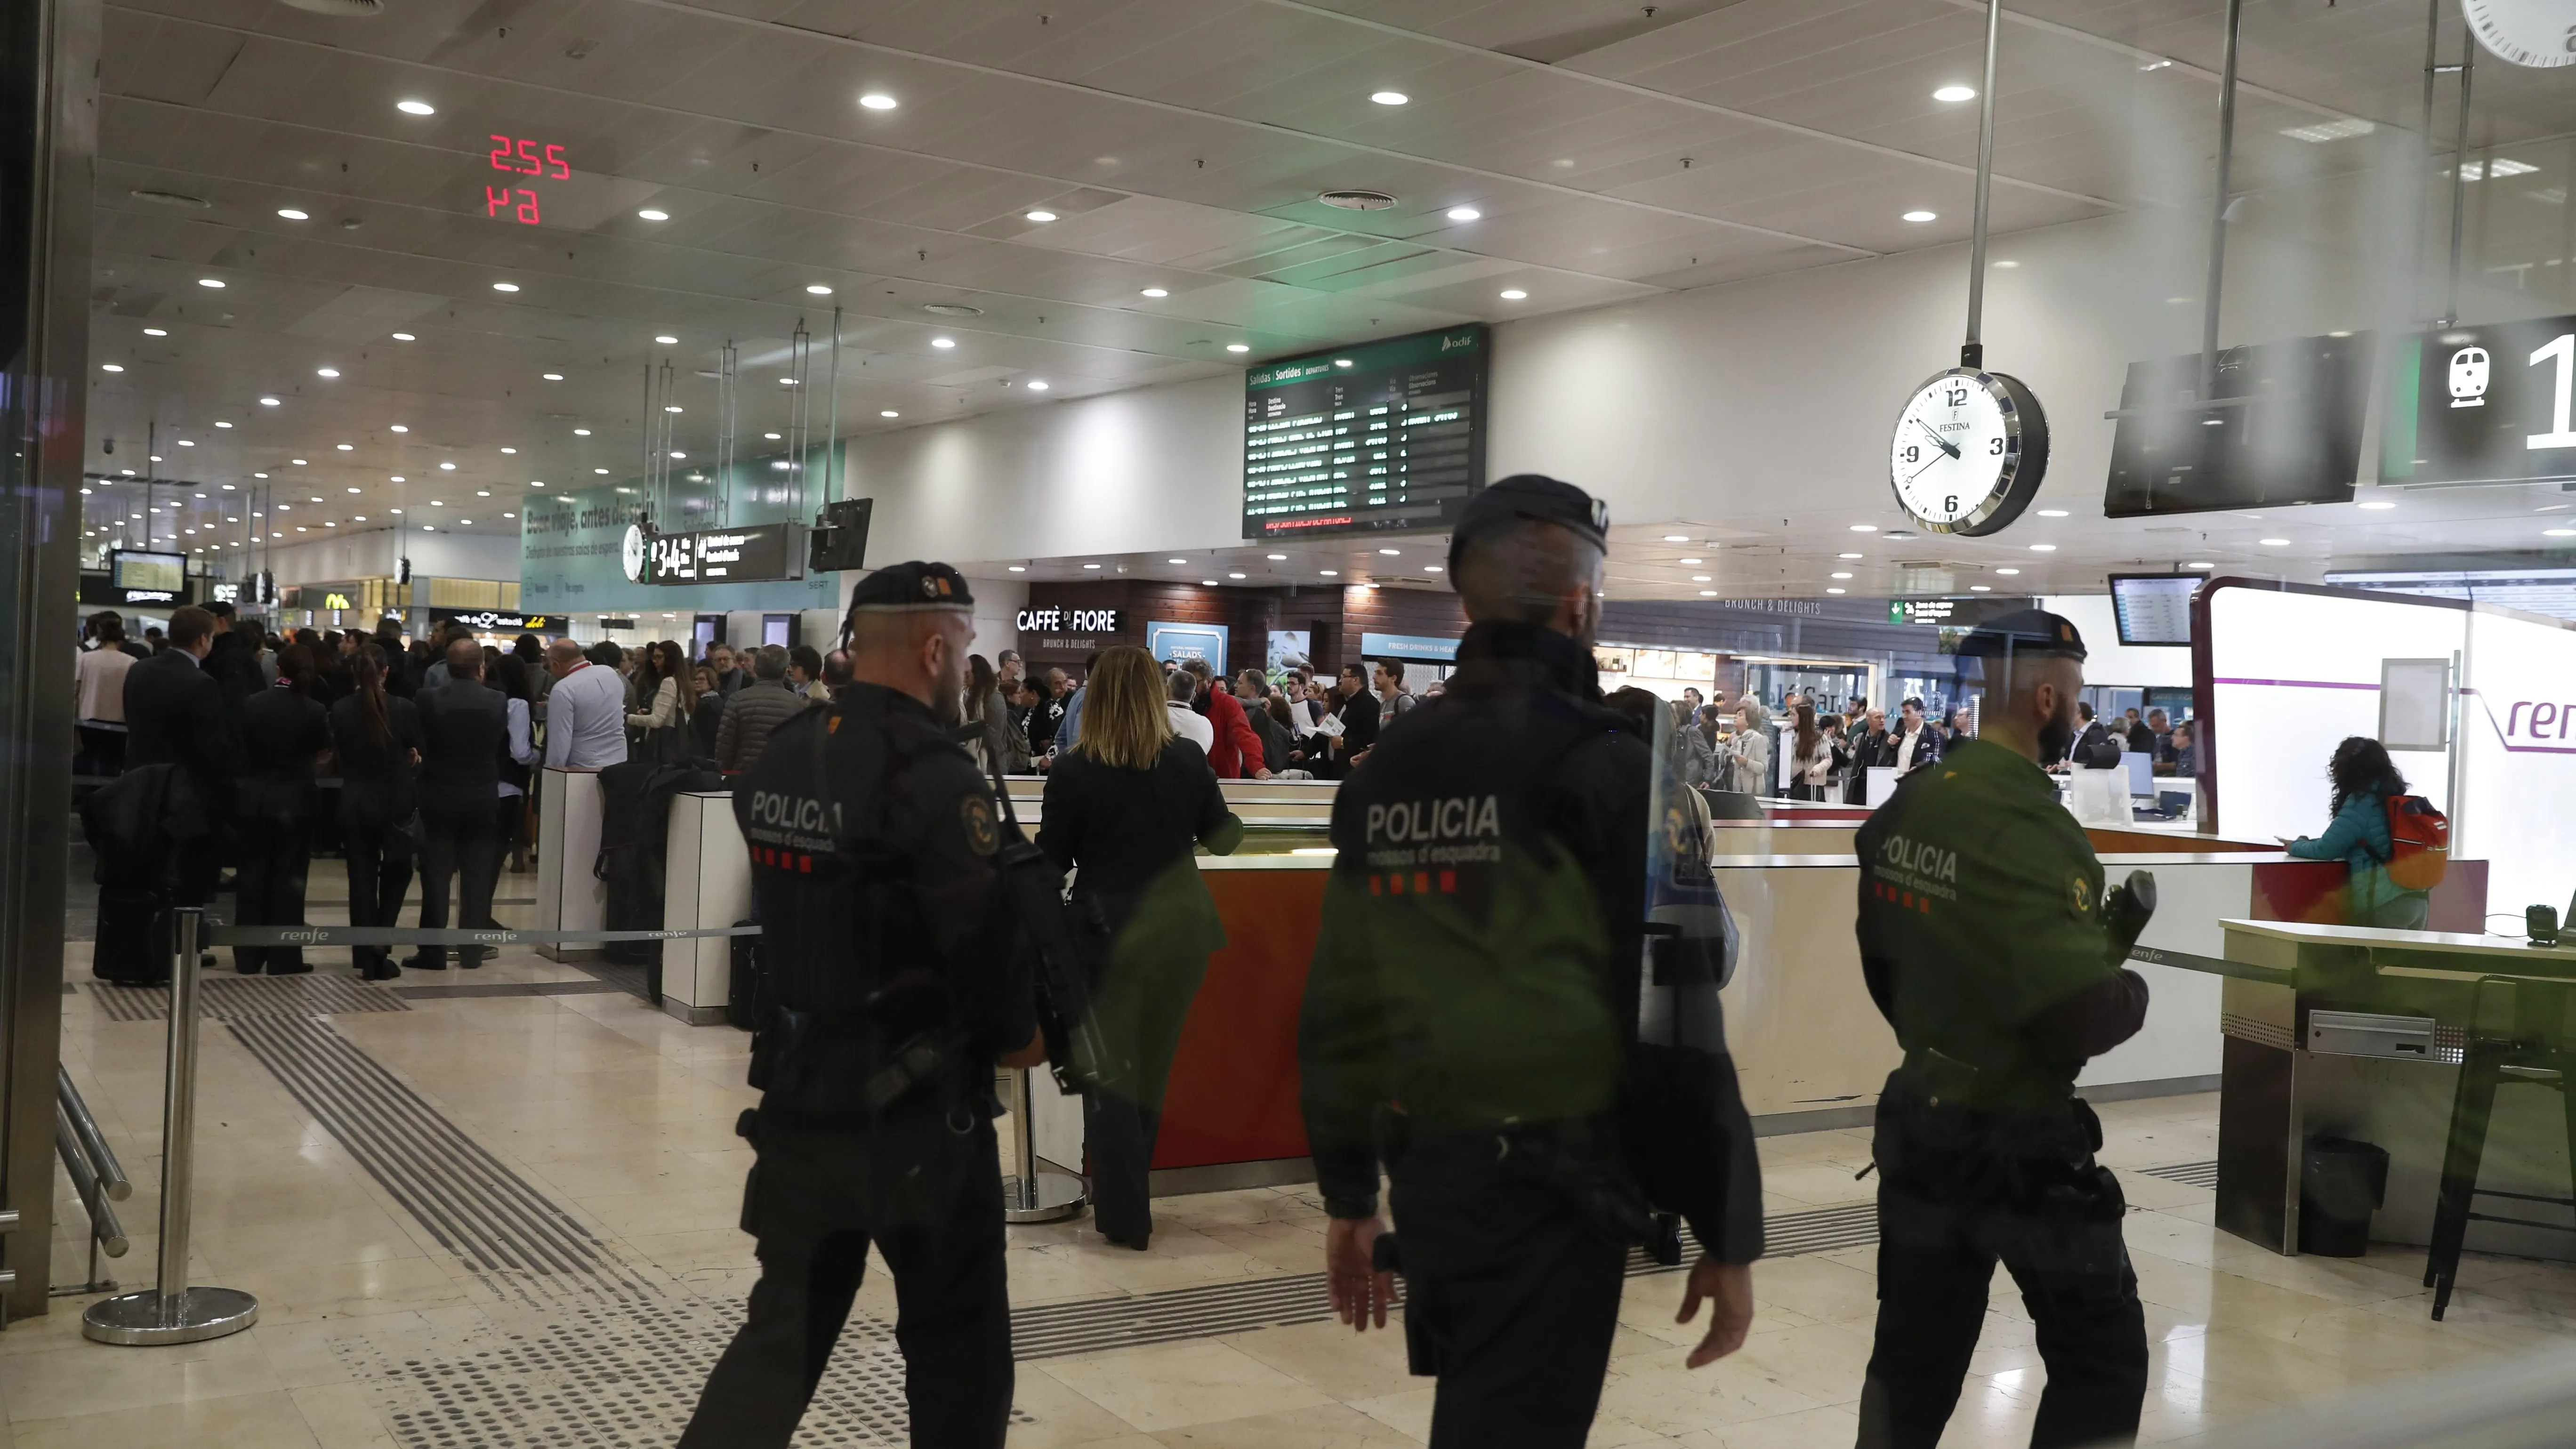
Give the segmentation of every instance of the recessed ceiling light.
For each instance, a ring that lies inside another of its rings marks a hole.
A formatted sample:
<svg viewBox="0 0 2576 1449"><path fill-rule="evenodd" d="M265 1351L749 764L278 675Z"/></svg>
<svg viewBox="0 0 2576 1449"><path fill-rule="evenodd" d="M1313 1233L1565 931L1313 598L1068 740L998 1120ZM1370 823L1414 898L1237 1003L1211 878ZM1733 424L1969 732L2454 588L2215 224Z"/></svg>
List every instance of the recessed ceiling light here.
<svg viewBox="0 0 2576 1449"><path fill-rule="evenodd" d="M106 363L101 365L101 370L106 372L115 373L120 373L125 370L121 364Z"/></svg>
<svg viewBox="0 0 2576 1449"><path fill-rule="evenodd" d="M1527 299L1528 294L1525 290L1517 288L1503 289L1499 294L1500 298L1504 300L1514 301Z"/></svg>
<svg viewBox="0 0 2576 1449"><path fill-rule="evenodd" d="M864 108L879 111L889 111L898 107L899 102L893 97L880 93L868 93L859 97L858 104Z"/></svg>
<svg viewBox="0 0 2576 1449"><path fill-rule="evenodd" d="M1973 87L1959 84L1941 86L1932 93L1933 99L1947 103L1957 103L1975 99L1978 93Z"/></svg>
<svg viewBox="0 0 2576 1449"><path fill-rule="evenodd" d="M1854 577L1853 573L1846 571L1835 571L1829 576L1838 580L1848 580Z"/></svg>
<svg viewBox="0 0 2576 1449"><path fill-rule="evenodd" d="M518 284L507 282L495 282L491 284L493 290L505 293L517 293L520 289Z"/></svg>
<svg viewBox="0 0 2576 1449"><path fill-rule="evenodd" d="M1058 218L1057 214L1043 209L1025 212L1025 219L1031 222L1038 223L1052 222Z"/></svg>
<svg viewBox="0 0 2576 1449"><path fill-rule="evenodd" d="M1249 344L1239 343L1231 343L1226 345L1226 350L1230 353L1240 354L1247 353L1251 350Z"/></svg>
<svg viewBox="0 0 2576 1449"><path fill-rule="evenodd" d="M2284 538L2264 538L2257 541L2263 546L2272 547L2289 547L2292 541Z"/></svg>
<svg viewBox="0 0 2576 1449"><path fill-rule="evenodd" d="M429 103L414 99L408 99L397 102L397 110L416 116L429 116L435 114L435 107Z"/></svg>
<svg viewBox="0 0 2576 1449"><path fill-rule="evenodd" d="M316 375L326 379L332 379L340 376L339 370L332 368L324 367L316 369Z"/></svg>
<svg viewBox="0 0 2576 1449"><path fill-rule="evenodd" d="M1384 106L1401 106L1409 103L1409 96L1403 92L1391 90L1381 90L1371 94L1370 98L1374 103Z"/></svg>
<svg viewBox="0 0 2576 1449"><path fill-rule="evenodd" d="M943 350L953 348L956 344L954 339L945 337L934 337L931 341L931 345L935 348Z"/></svg>
<svg viewBox="0 0 2576 1449"><path fill-rule="evenodd" d="M1043 392L1047 390L1047 380L1042 377L1034 377L1029 379L1029 392Z"/></svg>
<svg viewBox="0 0 2576 1449"><path fill-rule="evenodd" d="M1482 213L1474 207L1460 206L1449 209L1446 213L1447 219L1457 222L1469 222L1481 219Z"/></svg>
<svg viewBox="0 0 2576 1449"><path fill-rule="evenodd" d="M807 293L819 296L832 295L834 289L828 285L817 283L808 285L805 289Z"/></svg>
<svg viewBox="0 0 2576 1449"><path fill-rule="evenodd" d="M154 327L147 327L142 329L143 335L155 337L165 337L169 334L165 329Z"/></svg>
<svg viewBox="0 0 2576 1449"><path fill-rule="evenodd" d="M1168 297L1169 293L1167 289L1159 287L1149 287L1142 290L1140 294L1145 297L1158 299Z"/></svg>
<svg viewBox="0 0 2576 1449"><path fill-rule="evenodd" d="M1270 553L1265 556L1270 561L1284 561L1289 557L1283 553Z"/></svg>
<svg viewBox="0 0 2576 1449"><path fill-rule="evenodd" d="M892 419L901 416L897 410L889 409L884 409L879 412L882 418ZM778 435L772 434L767 436L774 438Z"/></svg>
<svg viewBox="0 0 2576 1449"><path fill-rule="evenodd" d="M407 342L416 341L415 335L407 332L397 332L390 334L393 340Z"/></svg>
<svg viewBox="0 0 2576 1449"><path fill-rule="evenodd" d="M1863 533L1873 533L1877 531L1877 526L1864 523L1848 525L1848 531Z"/></svg>
<svg viewBox="0 0 2576 1449"><path fill-rule="evenodd" d="M2057 545L2045 543L2036 543L2028 546L2030 551L2043 552L2051 552L2056 551Z"/></svg>
<svg viewBox="0 0 2576 1449"><path fill-rule="evenodd" d="M1995 570L1999 575L2012 576L2016 576L2021 572L2019 568L2015 567L2002 567Z"/></svg>
<svg viewBox="0 0 2576 1449"><path fill-rule="evenodd" d="M197 283L202 287L214 289L221 289L225 287L225 282L220 279L212 278L200 278Z"/></svg>
<svg viewBox="0 0 2576 1449"><path fill-rule="evenodd" d="M1937 213L1922 209L1915 209L1902 214L1902 220L1911 223L1926 223L1937 219Z"/></svg>
<svg viewBox="0 0 2576 1449"><path fill-rule="evenodd" d="M309 214L301 210L293 208L279 208L276 212L277 217L294 221L303 221L309 219Z"/></svg>

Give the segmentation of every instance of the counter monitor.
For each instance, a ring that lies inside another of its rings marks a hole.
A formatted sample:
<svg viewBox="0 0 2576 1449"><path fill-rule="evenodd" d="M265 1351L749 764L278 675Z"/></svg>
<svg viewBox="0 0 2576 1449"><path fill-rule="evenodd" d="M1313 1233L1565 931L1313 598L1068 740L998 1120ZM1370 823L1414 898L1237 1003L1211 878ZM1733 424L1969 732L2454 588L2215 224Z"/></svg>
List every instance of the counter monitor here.
<svg viewBox="0 0 2576 1449"><path fill-rule="evenodd" d="M1261 540L1449 527L1470 494L1484 485L1489 332L1481 325L1396 338L1257 366L1247 373L1245 395L1244 538Z"/></svg>

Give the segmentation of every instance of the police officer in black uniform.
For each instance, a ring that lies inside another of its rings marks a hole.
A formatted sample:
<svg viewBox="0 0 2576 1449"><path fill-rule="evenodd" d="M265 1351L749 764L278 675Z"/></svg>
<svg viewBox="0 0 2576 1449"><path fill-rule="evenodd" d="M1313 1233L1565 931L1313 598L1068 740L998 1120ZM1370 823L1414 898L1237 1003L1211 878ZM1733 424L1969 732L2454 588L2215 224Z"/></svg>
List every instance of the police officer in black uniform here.
<svg viewBox="0 0 2576 1449"><path fill-rule="evenodd" d="M993 866L1002 838L990 787L951 732L958 720L973 605L964 579L946 565L912 562L877 571L857 585L848 622L855 681L831 703L785 721L734 794L769 955L770 1008L755 1042L751 1082L764 1096L742 1127L757 1149L742 1212L763 1268L744 1325L717 1363L680 1444L698 1449L788 1444L847 1317L872 1241L894 1275L913 1444L946 1448L1002 1445L1014 1385L992 1085L996 1063L1027 1066L1042 1058L1024 955Z"/></svg>
<svg viewBox="0 0 2576 1449"><path fill-rule="evenodd" d="M2152 880L2140 872L2105 896L2102 866L2042 766L2073 741L2085 646L2072 623L2030 609L1975 628L1957 650L1987 686L1979 736L1958 741L1933 765L1909 775L1860 831L1859 945L1867 986L1905 1051L1878 1104L1873 1157L1879 1169L1879 1316L1860 1409L1862 1449L1932 1449L1955 1406L1985 1312L1995 1263L2011 1272L2034 1322L2047 1377L2031 1440L2039 1448L2134 1440L2148 1373L2142 1310L2120 1232L2124 1204L2116 1178L2092 1158L2102 1141L2098 1120L2072 1087L2085 1061L2133 1035L2144 1021L2146 984L2122 965L2153 907Z"/></svg>
<svg viewBox="0 0 2576 1449"><path fill-rule="evenodd" d="M1413 1372L1439 1377L1430 1441L1438 1449L1582 1445L1601 1392L1630 1247L1658 1235L1654 1207L1684 1214L1706 1252L1689 1274L1683 1322L1712 1300L1710 1330L1687 1362L1698 1367L1740 1347L1752 1314L1750 1262L1762 1252L1759 1169L1715 1001L1722 943L1661 930L1653 982L1643 979L1655 793L1653 749L1601 703L1590 649L1599 615L1607 510L1569 483L1528 474L1497 481L1465 506L1452 539L1449 575L1471 622L1446 689L1391 724L1336 796L1330 831L1338 849L1301 1021L1302 1109L1330 1222L1325 1261L1338 1316L1356 1330L1385 1325L1395 1267L1406 1276L1405 1330ZM1688 1040L1646 1041L1644 996L1690 980ZM1697 831L1675 878L1715 899ZM1380 1163L1391 1173L1396 1252L1377 1213Z"/></svg>

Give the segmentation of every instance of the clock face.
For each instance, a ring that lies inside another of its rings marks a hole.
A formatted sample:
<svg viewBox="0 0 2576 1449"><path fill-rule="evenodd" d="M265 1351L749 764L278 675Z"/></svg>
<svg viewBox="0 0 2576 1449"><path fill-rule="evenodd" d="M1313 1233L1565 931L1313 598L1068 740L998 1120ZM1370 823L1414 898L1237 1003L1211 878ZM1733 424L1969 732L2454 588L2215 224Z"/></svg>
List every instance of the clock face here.
<svg viewBox="0 0 2576 1449"><path fill-rule="evenodd" d="M1901 412L1891 440L1890 479L1899 502L1922 527L1937 532L1974 535L1998 531L2013 520L2037 488L2045 461L2045 424L2029 391L2010 377L1955 368L1933 376L1914 392Z"/></svg>
<svg viewBox="0 0 2576 1449"><path fill-rule="evenodd" d="M2576 9L2562 0L2462 0L2464 16L2484 47L2500 59L2524 67L2553 68L2576 64Z"/></svg>

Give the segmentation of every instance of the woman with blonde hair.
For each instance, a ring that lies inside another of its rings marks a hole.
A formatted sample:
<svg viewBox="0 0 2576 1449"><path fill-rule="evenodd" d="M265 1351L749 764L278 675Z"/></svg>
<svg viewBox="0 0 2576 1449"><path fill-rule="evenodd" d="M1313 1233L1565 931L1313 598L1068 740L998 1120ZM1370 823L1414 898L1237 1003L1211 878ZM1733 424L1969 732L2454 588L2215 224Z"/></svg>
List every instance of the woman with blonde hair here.
<svg viewBox="0 0 2576 1449"><path fill-rule="evenodd" d="M1110 1242L1142 1251L1150 1239L1149 1173L1166 1083L1187 1014L1211 954L1226 943L1213 900L1195 864L1195 843L1227 855L1242 840L1243 824L1227 807L1204 752L1175 733L1167 715L1162 671L1145 650L1120 646L1103 652L1088 678L1079 742L1057 758L1046 782L1038 844L1060 868L1074 871L1073 898L1098 906L1112 941L1092 988L1093 1012L1114 1057L1132 1064L1125 1078L1085 1093L1085 1139L1098 1229Z"/></svg>

